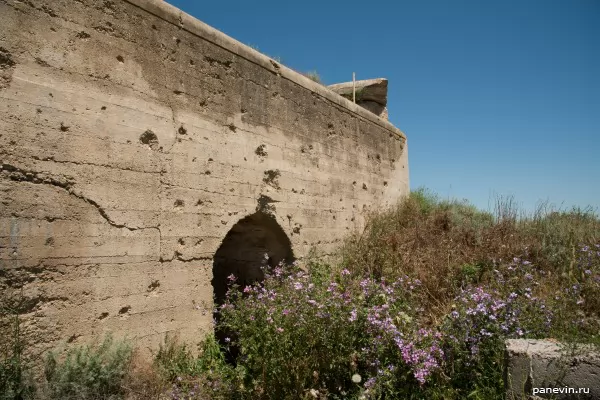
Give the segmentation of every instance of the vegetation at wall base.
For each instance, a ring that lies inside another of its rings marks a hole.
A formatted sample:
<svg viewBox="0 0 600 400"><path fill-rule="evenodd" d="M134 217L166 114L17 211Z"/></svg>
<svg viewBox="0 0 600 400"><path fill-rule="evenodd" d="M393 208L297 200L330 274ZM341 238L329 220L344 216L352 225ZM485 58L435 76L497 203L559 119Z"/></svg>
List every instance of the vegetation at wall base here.
<svg viewBox="0 0 600 400"><path fill-rule="evenodd" d="M98 347L71 349L69 358L48 356L48 381L37 392L67 398L75 393L96 399L271 399L504 399L503 367L505 339L513 338L552 338L569 343L600 343L600 219L590 210L556 211L545 205L529 217L519 212L513 199L499 199L493 213L480 211L465 202L445 201L421 189L391 209L371 216L364 230L348 237L340 250L341 262L332 266L312 259L303 264L281 265L267 272L263 283L239 288L233 275L225 303L218 307L220 332L228 332L220 342L212 335L205 336L197 351L173 337L166 338L150 365L135 359L129 346L110 340ZM3 354L2 366L21 349ZM225 354L235 355L233 362L226 362Z"/></svg>
<svg viewBox="0 0 600 400"><path fill-rule="evenodd" d="M0 301L0 337L3 337L0 341L0 400L23 400L32 398L35 393L35 389L28 369L27 362L24 358L25 343L23 337L21 319L14 305L14 299L4 296Z"/></svg>

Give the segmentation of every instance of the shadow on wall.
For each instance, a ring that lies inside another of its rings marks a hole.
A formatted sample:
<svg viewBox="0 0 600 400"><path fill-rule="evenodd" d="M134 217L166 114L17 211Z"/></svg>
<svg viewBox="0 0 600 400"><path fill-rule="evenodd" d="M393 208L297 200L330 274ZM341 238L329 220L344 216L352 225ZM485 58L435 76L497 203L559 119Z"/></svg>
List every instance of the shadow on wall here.
<svg viewBox="0 0 600 400"><path fill-rule="evenodd" d="M232 274L237 278L237 282L241 288L264 279L263 267L273 267L281 262L292 263L294 258L290 240L280 226L272 216L261 212L257 212L242 219L235 224L228 233L214 256L212 285L215 297L215 305L220 306L225 300L228 281L227 277Z"/></svg>

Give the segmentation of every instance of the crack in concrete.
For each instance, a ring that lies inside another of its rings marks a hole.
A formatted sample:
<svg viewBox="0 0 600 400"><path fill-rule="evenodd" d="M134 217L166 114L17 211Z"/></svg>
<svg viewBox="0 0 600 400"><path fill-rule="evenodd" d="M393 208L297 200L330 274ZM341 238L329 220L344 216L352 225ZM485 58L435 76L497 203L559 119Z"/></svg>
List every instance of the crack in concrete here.
<svg viewBox="0 0 600 400"><path fill-rule="evenodd" d="M106 168L113 170L122 171L140 172L144 173L155 174L160 174L160 171L152 171L138 170L128 167L124 168L120 168L112 165L104 164L99 164L87 162L60 160L55 159L54 156L52 156L41 158L37 156L32 156L32 159L39 161L50 161L55 163L64 164L82 165Z"/></svg>
<svg viewBox="0 0 600 400"><path fill-rule="evenodd" d="M185 258L182 254L176 251L175 251L172 258L168 259L163 259L162 256L159 260L160 263L164 263L171 262L175 261L175 260L187 263L187 262L198 261L203 261L212 260L212 256L203 256L193 257L195 256Z"/></svg>
<svg viewBox="0 0 600 400"><path fill-rule="evenodd" d="M27 182L35 184L44 184L49 185L63 189L73 196L84 201L89 204L95 207L101 216L112 226L118 228L124 228L133 231L148 229L156 229L160 232L159 226L153 227L131 227L124 224L120 224L113 221L101 205L94 200L86 197L81 194L74 191L74 178L62 176L58 178L39 172L30 171L8 164L4 163L0 166L0 171L7 171L9 179L19 182Z"/></svg>

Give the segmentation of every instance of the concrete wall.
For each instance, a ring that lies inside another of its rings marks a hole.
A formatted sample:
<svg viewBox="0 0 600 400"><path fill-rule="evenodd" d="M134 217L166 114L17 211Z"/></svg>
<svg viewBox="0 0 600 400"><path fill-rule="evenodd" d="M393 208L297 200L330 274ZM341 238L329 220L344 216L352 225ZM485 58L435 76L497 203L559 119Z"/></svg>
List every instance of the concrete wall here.
<svg viewBox="0 0 600 400"><path fill-rule="evenodd" d="M600 399L600 353L597 348L589 345L564 345L546 340L507 340L506 347L505 384L507 391L506 400L547 399Z"/></svg>
<svg viewBox="0 0 600 400"><path fill-rule="evenodd" d="M213 315L196 310L199 304L212 302L213 255L235 223L256 212L268 213L284 232L296 258L305 255L313 245L330 253L348 232L362 226L365 211L391 203L409 192L406 138L398 129L338 95L245 46L160 0L99 1L95 0L0 0L0 288L5 293L22 286L26 301L22 307L28 330L42 351L62 340L77 343L109 331L137 338L142 346L155 347L167 332L179 332L184 340L198 341L200 328L210 329Z"/></svg>

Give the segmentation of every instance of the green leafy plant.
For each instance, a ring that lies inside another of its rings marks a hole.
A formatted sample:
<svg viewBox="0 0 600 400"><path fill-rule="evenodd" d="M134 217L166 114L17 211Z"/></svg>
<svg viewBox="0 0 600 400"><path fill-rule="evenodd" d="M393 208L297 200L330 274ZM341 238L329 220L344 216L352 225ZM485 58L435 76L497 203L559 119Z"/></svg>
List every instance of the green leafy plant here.
<svg viewBox="0 0 600 400"><path fill-rule="evenodd" d="M21 400L33 398L36 390L29 373L29 365L24 356L26 345L22 328L21 318L18 312L20 302L22 302L22 295L17 298L10 298L5 294L0 301L0 400Z"/></svg>
<svg viewBox="0 0 600 400"><path fill-rule="evenodd" d="M111 336L107 336L99 346L79 346L68 350L64 358L59 358L54 352L50 352L46 357L45 371L46 379L48 384L47 395L50 399L122 399L125 393L123 383L130 365L132 350L131 345L123 341L114 341Z"/></svg>

